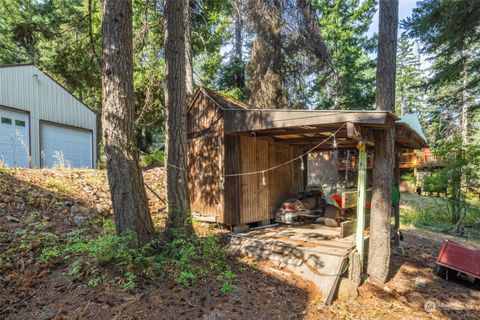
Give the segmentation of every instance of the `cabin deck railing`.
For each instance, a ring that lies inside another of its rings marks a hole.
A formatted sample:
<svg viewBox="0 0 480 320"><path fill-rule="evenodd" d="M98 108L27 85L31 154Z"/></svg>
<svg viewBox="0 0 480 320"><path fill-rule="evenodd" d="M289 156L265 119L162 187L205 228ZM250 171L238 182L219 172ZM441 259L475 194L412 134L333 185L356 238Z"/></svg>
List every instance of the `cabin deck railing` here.
<svg viewBox="0 0 480 320"><path fill-rule="evenodd" d="M400 157L400 168L405 169L410 169L430 167L438 167L443 165L439 158L434 155L430 150L412 151L414 150L405 150ZM358 160L356 155L352 154L347 158L345 155L339 156L338 163L338 171L344 171L348 168L349 171L356 171L358 167ZM373 163L373 157L370 155L368 155L367 160L367 168L371 170Z"/></svg>

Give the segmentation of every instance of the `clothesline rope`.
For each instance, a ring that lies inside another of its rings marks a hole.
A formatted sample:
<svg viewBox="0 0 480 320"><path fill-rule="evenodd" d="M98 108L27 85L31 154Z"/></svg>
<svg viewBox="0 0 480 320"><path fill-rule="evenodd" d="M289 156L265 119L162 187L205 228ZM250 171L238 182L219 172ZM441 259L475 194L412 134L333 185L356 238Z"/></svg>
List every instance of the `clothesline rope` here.
<svg viewBox="0 0 480 320"><path fill-rule="evenodd" d="M220 177L234 177L251 175L262 174L263 177L265 173L276 169L289 164L297 160L303 161L303 156L307 155L319 147L326 143L330 139L335 137L338 132L345 127L345 123L343 125L330 135L322 141L301 155L287 161L278 165L265 169L261 170L242 173L224 174L217 175ZM169 163L167 163L167 166L174 168L181 171L186 171L186 169ZM213 174L213 172L207 173L202 172L201 175L209 174Z"/></svg>

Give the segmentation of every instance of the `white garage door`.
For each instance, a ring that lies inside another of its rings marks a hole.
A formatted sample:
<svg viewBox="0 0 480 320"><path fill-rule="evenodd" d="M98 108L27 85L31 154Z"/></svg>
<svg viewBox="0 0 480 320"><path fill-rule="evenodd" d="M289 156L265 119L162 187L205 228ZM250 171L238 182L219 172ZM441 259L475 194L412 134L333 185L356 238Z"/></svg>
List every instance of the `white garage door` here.
<svg viewBox="0 0 480 320"><path fill-rule="evenodd" d="M40 131L41 139L41 167L53 167L57 166L77 168L92 168L92 132L84 130L42 123Z"/></svg>
<svg viewBox="0 0 480 320"><path fill-rule="evenodd" d="M29 139L29 117L27 113L12 111L0 108L0 162L1 162L10 167L29 167L29 156L30 152Z"/></svg>

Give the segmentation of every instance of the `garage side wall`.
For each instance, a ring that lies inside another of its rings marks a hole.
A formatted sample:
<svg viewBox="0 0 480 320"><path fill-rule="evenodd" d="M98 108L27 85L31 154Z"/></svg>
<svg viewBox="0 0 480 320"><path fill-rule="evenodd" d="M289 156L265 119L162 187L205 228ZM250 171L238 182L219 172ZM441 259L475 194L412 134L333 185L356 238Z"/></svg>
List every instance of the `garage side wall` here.
<svg viewBox="0 0 480 320"><path fill-rule="evenodd" d="M47 75L32 65L20 65L18 66L6 66L0 68L0 105L29 112L30 131L31 157L32 167L36 168L40 167L41 160L40 143L40 122L45 122L63 125L92 131L92 152L93 156L92 163L94 167L96 166L97 154L97 114L88 108Z"/></svg>
<svg viewBox="0 0 480 320"><path fill-rule="evenodd" d="M222 177L224 169L224 136L223 117L221 109L216 106L214 102L200 92L194 98L187 116L187 168L190 203L192 212L202 216L215 217L217 222L222 223L226 223L224 219L224 186Z"/></svg>

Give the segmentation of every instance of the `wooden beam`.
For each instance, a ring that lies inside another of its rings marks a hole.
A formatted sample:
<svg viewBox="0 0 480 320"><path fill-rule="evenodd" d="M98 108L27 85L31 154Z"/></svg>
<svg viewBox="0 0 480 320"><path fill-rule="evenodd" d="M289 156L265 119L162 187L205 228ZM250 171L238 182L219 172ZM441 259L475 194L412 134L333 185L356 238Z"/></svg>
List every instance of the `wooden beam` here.
<svg viewBox="0 0 480 320"><path fill-rule="evenodd" d="M299 143L302 144L317 144L323 141L330 136L313 137L309 137L301 136L302 137L294 138L273 138L274 143L275 142L281 142L289 144ZM339 146L346 143L352 143L352 141L346 140L342 140L338 141L337 139L337 143ZM331 140L326 142L325 145L332 145L333 143L333 137Z"/></svg>
<svg viewBox="0 0 480 320"><path fill-rule="evenodd" d="M365 217L366 188L367 174L367 160L366 145L363 143L359 143L359 156L358 171L357 194L357 215L356 238L356 247L360 258L360 262L363 267L364 257L364 239Z"/></svg>
<svg viewBox="0 0 480 320"><path fill-rule="evenodd" d="M380 111L354 111L322 110L269 110L252 109L248 110L224 110L225 126L226 133L235 133L273 129L303 126L342 125L347 122L379 127L384 127L388 118L395 118L392 113Z"/></svg>
<svg viewBox="0 0 480 320"><path fill-rule="evenodd" d="M362 137L361 133L361 129L359 125L351 122L347 122L347 135L349 138L361 141Z"/></svg>
<svg viewBox="0 0 480 320"><path fill-rule="evenodd" d="M323 133L327 133L336 131L338 129L338 125L334 125L336 126L325 126L317 127L313 129L305 129L297 127L289 128L275 129L259 131L256 133L257 137L268 136L278 136L296 134L300 134Z"/></svg>

